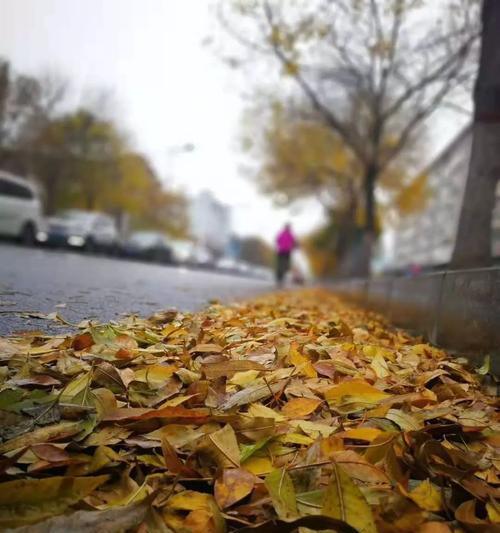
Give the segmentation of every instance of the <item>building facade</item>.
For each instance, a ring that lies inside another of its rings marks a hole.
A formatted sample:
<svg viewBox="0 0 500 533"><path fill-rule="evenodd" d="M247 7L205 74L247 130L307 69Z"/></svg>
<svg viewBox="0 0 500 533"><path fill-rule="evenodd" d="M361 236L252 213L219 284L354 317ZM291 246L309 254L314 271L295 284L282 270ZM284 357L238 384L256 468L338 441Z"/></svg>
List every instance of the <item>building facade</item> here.
<svg viewBox="0 0 500 533"><path fill-rule="evenodd" d="M231 215L230 208L219 201L208 191L203 191L190 200L189 208L190 230L192 237L196 239L197 243L208 248L217 254L222 254L226 248L229 242L231 234Z"/></svg>
<svg viewBox="0 0 500 533"><path fill-rule="evenodd" d="M421 265L431 266L445 264L450 260L455 241L467 175L471 150L471 126L461 132L431 164L426 171L430 196L423 211L401 219L395 231L394 244L394 267L399 268L404 268L413 263Z"/></svg>
<svg viewBox="0 0 500 533"><path fill-rule="evenodd" d="M430 196L426 206L421 212L402 218L392 231L391 240L391 252L390 268L403 269L413 264L429 267L438 267L449 262L453 252L469 167L472 144L472 126L468 126L460 133L426 170L430 192ZM497 202L493 217L493 235L492 250L495 256L500 256L500 184L497 188Z"/></svg>

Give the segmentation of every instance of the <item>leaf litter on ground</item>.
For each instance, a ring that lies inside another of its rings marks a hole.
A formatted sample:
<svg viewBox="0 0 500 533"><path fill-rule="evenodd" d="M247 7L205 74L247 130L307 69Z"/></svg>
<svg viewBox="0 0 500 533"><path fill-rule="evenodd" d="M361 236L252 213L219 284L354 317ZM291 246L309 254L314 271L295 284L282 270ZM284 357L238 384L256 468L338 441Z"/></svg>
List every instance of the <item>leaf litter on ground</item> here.
<svg viewBox="0 0 500 533"><path fill-rule="evenodd" d="M77 333L51 336L36 332L0 339L0 529L5 531L58 532L114 531L195 533L316 531L404 533L500 532L500 426L496 399L481 386L490 362L475 371L445 352L393 327L380 316L352 306L323 290L303 290L272 294L230 306L215 304L196 314L162 311L145 320L134 316L106 325L82 323Z"/></svg>

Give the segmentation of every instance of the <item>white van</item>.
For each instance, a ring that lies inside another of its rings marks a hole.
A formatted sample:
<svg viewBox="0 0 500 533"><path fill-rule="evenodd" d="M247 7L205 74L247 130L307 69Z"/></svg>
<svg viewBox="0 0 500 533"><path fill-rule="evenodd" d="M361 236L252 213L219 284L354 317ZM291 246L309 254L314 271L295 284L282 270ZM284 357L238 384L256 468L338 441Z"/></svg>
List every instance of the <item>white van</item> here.
<svg viewBox="0 0 500 533"><path fill-rule="evenodd" d="M42 204L38 189L34 184L24 179L0 170L0 235L18 239L26 245L32 245L38 240L43 240L46 236L44 223L42 213Z"/></svg>

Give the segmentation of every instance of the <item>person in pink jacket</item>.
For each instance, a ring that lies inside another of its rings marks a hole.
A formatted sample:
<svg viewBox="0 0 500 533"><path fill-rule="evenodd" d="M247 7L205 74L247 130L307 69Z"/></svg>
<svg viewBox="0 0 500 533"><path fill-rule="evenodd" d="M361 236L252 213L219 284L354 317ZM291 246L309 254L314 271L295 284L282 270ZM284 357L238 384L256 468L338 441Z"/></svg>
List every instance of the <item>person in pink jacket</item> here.
<svg viewBox="0 0 500 533"><path fill-rule="evenodd" d="M292 251L296 248L297 244L296 238L293 234L290 224L287 223L277 236L276 241L276 251L277 255L276 266L276 280L278 285L282 285L286 274L290 268L290 263Z"/></svg>

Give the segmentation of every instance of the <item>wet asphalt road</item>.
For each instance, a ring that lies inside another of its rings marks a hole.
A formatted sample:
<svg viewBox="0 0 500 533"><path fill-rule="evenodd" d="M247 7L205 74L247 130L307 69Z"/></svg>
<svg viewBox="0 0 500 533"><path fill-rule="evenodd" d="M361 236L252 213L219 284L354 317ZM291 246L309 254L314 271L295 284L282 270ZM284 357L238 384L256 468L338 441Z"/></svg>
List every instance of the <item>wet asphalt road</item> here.
<svg viewBox="0 0 500 533"><path fill-rule="evenodd" d="M23 316L22 312L50 313L56 311L69 322L74 323L91 318L105 321L116 318L123 314L135 313L146 316L158 310L173 308L188 311L199 309L214 299L226 302L251 296L273 288L270 282L210 272L196 271L181 268L95 256L89 256L75 252L25 248L0 242L0 335L26 330L60 331L62 327L51 321Z"/></svg>

